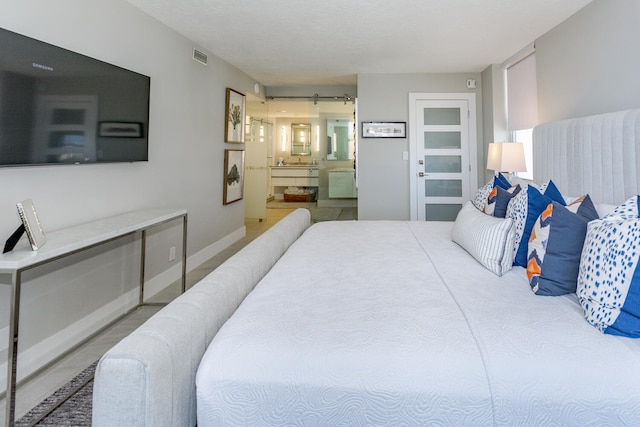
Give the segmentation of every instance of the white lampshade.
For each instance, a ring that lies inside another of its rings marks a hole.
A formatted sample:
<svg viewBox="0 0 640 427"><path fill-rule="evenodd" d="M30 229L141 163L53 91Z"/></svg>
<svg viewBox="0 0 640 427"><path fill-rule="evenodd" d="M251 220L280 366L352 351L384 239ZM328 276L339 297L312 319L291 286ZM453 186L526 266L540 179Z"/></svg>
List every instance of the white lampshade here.
<svg viewBox="0 0 640 427"><path fill-rule="evenodd" d="M495 142L489 144L487 163L487 169L488 169L500 172L526 172L526 167L524 151L524 147L522 143L514 142Z"/></svg>

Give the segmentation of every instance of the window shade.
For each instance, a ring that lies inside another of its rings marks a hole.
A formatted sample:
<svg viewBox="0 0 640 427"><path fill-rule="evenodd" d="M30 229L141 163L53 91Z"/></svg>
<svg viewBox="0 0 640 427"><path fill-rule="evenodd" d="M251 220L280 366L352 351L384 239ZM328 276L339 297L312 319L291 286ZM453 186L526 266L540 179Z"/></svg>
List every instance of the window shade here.
<svg viewBox="0 0 640 427"><path fill-rule="evenodd" d="M510 131L520 130L533 128L538 123L537 106L536 62L535 57L535 53L533 53L511 66L507 70L508 126Z"/></svg>

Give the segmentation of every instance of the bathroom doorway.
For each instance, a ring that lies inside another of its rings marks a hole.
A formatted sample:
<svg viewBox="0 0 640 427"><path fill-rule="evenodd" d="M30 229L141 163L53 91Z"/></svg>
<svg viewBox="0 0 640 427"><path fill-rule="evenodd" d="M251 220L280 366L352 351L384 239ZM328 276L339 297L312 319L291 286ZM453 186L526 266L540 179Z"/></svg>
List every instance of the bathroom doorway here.
<svg viewBox="0 0 640 427"><path fill-rule="evenodd" d="M246 162L245 195L254 194L253 187L260 187L259 194L264 188L261 184L267 184L263 199L258 194L250 200L245 200L245 218L262 218L262 210L252 208L264 205L264 209L306 207L320 220L345 219L357 219L357 146L356 113L357 104L355 99L300 99L277 99L255 102L248 98L247 107L248 123L268 123L270 131L264 136L264 144L255 146L260 137L252 135L257 129L247 127L247 134L251 133L246 145L246 159L255 158L250 151L256 150L265 162Z"/></svg>

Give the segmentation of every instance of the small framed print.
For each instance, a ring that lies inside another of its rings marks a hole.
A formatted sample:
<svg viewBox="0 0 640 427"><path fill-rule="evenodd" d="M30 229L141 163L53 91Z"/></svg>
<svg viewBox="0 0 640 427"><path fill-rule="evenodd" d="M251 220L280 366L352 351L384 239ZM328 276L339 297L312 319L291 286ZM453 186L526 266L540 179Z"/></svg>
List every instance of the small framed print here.
<svg viewBox="0 0 640 427"><path fill-rule="evenodd" d="M362 138L406 138L406 122L362 122Z"/></svg>
<svg viewBox="0 0 640 427"><path fill-rule="evenodd" d="M225 137L224 142L231 143L243 144L245 136L245 95L230 88L226 88L226 93L225 112L226 110L225 133Z"/></svg>
<svg viewBox="0 0 640 427"><path fill-rule="evenodd" d="M223 206L239 200L243 199L244 169L244 150L229 149L225 149L224 167L223 200Z"/></svg>

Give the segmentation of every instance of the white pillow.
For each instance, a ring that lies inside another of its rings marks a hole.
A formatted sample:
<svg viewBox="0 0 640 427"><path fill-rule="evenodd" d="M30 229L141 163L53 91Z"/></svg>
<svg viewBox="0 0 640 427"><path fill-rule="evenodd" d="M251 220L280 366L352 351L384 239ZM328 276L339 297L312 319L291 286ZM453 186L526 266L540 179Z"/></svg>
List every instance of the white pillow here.
<svg viewBox="0 0 640 427"><path fill-rule="evenodd" d="M499 218L487 215L477 210L471 202L467 202L459 213L454 224L451 234L452 240L463 248L486 268L495 274L501 276L512 268L513 254L513 248L515 240L515 231L512 218Z"/></svg>

